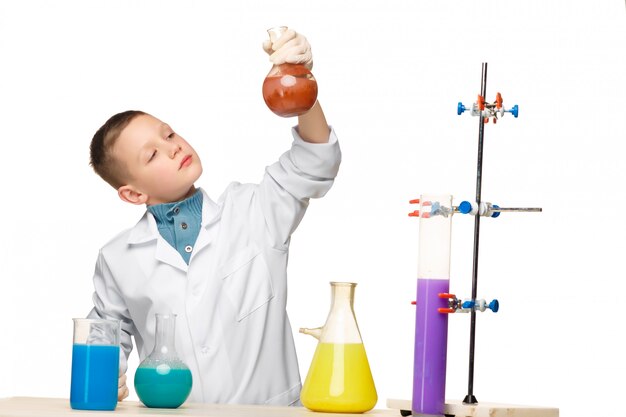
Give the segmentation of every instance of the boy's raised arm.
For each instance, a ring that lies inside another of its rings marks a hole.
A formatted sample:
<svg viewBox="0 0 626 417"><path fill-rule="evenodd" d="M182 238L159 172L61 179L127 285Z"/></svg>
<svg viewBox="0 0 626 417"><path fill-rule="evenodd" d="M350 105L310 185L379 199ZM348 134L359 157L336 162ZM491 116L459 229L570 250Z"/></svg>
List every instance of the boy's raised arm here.
<svg viewBox="0 0 626 417"><path fill-rule="evenodd" d="M317 100L313 107L305 114L298 116L298 132L303 140L310 143L327 143L329 139L330 131L324 114L318 101Z"/></svg>

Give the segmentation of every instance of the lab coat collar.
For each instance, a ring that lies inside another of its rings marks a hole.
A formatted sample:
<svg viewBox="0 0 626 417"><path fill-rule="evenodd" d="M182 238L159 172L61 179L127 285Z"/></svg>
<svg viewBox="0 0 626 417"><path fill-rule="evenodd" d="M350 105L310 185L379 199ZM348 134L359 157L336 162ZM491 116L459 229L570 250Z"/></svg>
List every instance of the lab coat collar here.
<svg viewBox="0 0 626 417"><path fill-rule="evenodd" d="M140 244L148 242L157 239L158 235L159 235L157 226L156 225L156 221L152 215L147 210L142 217L134 227L132 228L128 238L128 244Z"/></svg>
<svg viewBox="0 0 626 417"><path fill-rule="evenodd" d="M201 229L196 241L192 257L210 243L214 235L207 230L220 219L223 205L214 202L203 189L200 189L203 194L203 203L202 212Z"/></svg>
<svg viewBox="0 0 626 417"><path fill-rule="evenodd" d="M159 235L158 228L153 215L146 210L143 216L139 221L132 229L129 236L128 241L129 244L139 244L148 242L156 239ZM221 206L214 202L202 188L199 188L203 195L201 227L205 229L212 224L218 221L221 216Z"/></svg>
<svg viewBox="0 0 626 417"><path fill-rule="evenodd" d="M155 218L147 209L144 214L137 224L132 228L127 241L129 245L136 245L150 242L156 240L156 246L155 258L181 270L187 272L188 266L178 252L160 236ZM200 190L203 194L201 231L196 242L194 252L198 251L203 247L210 243L210 239L208 235L202 231L218 221L221 216L221 206L215 203L201 187Z"/></svg>
<svg viewBox="0 0 626 417"><path fill-rule="evenodd" d="M221 215L222 206L214 202L209 196L204 189L199 188L203 195L203 199L202 218L201 226L205 228L216 222L220 219Z"/></svg>
<svg viewBox="0 0 626 417"><path fill-rule="evenodd" d="M156 241L155 259L170 265L185 272L187 271L188 266L180 255L166 240L161 237L157 227L155 218L147 209L143 216L131 231L128 240L128 245L139 245L150 242Z"/></svg>

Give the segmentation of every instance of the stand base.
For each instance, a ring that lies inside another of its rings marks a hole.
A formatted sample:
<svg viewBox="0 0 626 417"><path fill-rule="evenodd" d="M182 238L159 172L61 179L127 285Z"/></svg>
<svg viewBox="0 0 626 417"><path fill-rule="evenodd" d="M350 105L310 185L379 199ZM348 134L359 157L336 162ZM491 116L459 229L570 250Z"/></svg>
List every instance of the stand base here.
<svg viewBox="0 0 626 417"><path fill-rule="evenodd" d="M444 409L445 416L464 417L559 417L559 408L551 408L531 406L490 403L482 402L474 405L470 404L464 404L460 401L446 402ZM388 408L399 410L402 416L407 416L411 414L412 403L410 400L388 399L387 404Z"/></svg>

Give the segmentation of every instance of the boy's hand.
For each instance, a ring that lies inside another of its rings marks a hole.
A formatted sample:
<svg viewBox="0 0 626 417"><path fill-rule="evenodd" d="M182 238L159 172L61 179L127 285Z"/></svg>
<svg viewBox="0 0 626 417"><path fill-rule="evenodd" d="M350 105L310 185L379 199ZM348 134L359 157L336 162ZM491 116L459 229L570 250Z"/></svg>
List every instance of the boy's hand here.
<svg viewBox="0 0 626 417"><path fill-rule="evenodd" d="M263 42L263 50L270 55L270 61L275 65L279 65L284 63L301 64L310 70L313 66L313 61L310 44L304 36L290 29L285 32L274 42L267 40Z"/></svg>
<svg viewBox="0 0 626 417"><path fill-rule="evenodd" d="M129 393L128 386L127 388L126 382L127 378L125 374L120 374L118 381L118 401L121 401L127 397L128 397Z"/></svg>

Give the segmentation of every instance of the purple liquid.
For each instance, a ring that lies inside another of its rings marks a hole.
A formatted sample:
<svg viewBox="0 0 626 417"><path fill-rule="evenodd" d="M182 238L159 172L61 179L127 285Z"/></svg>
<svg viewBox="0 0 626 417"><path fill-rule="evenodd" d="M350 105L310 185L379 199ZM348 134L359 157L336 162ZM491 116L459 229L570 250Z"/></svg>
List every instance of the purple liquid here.
<svg viewBox="0 0 626 417"><path fill-rule="evenodd" d="M449 280L435 279L418 279L418 283L416 303L416 321L414 363L414 373L412 407L413 413L439 415L444 414L446 367L448 314L438 312L438 308L448 308L448 300L439 298L438 293L449 293Z"/></svg>

